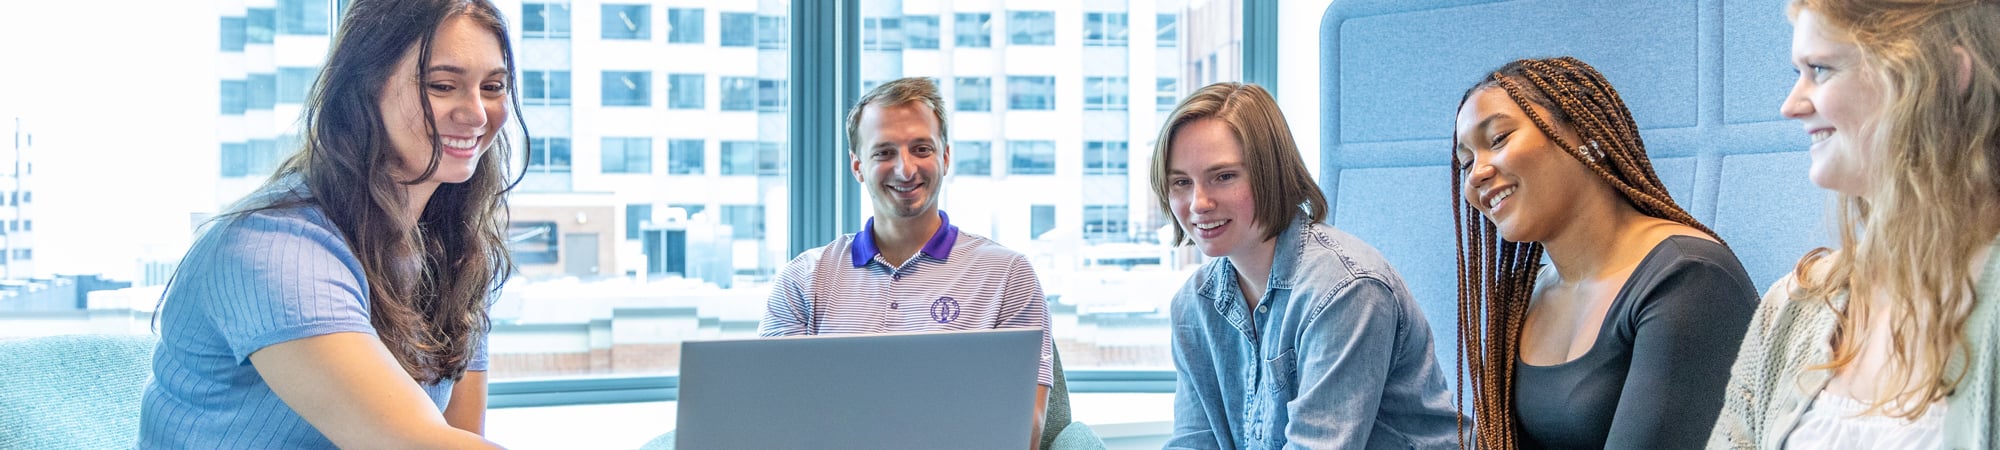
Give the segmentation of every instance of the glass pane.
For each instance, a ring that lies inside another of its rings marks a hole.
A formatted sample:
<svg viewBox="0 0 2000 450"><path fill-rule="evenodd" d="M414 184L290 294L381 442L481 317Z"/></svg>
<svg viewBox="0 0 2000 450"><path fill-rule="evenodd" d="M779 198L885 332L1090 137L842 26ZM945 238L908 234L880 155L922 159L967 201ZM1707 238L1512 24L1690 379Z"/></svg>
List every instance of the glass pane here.
<svg viewBox="0 0 2000 450"><path fill-rule="evenodd" d="M867 74L865 81L877 82L905 76L923 76L945 81L954 171L943 194L943 207L961 231L981 235L1029 256L1049 298L1065 369L1172 370L1166 309L1171 297L1201 261L1193 253L1166 245L1160 235L1171 223L1157 208L1147 175L1159 125L1184 93L1209 81L1236 79L1240 35L1182 36L1177 30L1190 14L1204 15L1203 24L1240 20L1236 2L1190 2L1183 0L1137 0L1130 2L1047 2L1035 0L997 0L951 11L938 52L863 53L862 66L901 70ZM906 17L936 13L934 4L892 0L864 0L863 9L884 14L905 10L905 30L914 30ZM1225 65L1209 76L1210 57ZM1056 40L1058 25L1075 36ZM1234 33L1238 27L1220 27L1208 33ZM1174 44L1183 37L1202 46ZM1005 31L994 41L994 25Z"/></svg>

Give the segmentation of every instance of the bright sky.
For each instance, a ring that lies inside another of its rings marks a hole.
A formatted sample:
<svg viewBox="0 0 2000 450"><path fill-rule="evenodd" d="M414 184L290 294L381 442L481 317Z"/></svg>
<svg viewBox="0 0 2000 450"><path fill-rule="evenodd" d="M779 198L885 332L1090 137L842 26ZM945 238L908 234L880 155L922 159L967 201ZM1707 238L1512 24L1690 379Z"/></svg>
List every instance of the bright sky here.
<svg viewBox="0 0 2000 450"><path fill-rule="evenodd" d="M36 272L40 275L99 273L118 279L134 280L140 255L158 251L177 257L189 234L189 212L213 208L218 149L216 141L218 21L213 2L117 0L87 2L12 0L0 2L0 135L0 146L11 146L14 117L34 136L34 174L29 180L35 203L26 213L34 222Z"/></svg>

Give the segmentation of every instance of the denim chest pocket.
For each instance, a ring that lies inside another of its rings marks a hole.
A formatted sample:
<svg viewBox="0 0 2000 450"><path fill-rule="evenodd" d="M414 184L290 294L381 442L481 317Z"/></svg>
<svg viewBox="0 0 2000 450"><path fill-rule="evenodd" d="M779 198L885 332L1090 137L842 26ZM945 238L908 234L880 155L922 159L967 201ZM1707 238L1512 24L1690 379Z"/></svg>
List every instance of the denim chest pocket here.
<svg viewBox="0 0 2000 450"><path fill-rule="evenodd" d="M1266 384L1273 393L1289 393L1295 387L1296 371L1296 358L1295 349L1287 348L1274 357L1263 361Z"/></svg>

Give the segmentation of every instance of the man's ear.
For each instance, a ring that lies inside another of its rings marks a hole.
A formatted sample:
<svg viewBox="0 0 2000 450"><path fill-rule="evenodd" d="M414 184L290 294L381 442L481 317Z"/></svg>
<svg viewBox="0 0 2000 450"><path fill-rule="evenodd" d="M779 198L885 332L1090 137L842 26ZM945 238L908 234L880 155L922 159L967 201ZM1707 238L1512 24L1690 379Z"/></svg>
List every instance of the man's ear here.
<svg viewBox="0 0 2000 450"><path fill-rule="evenodd" d="M952 147L948 142L941 145L942 152L941 155L943 163L939 170L939 178L944 178L949 175L951 169L952 155Z"/></svg>
<svg viewBox="0 0 2000 450"><path fill-rule="evenodd" d="M1962 94L1969 90L1972 77L1972 60L1968 51L1962 46L1954 46L1953 51L1958 57L1958 61L1955 82L1956 92Z"/></svg>
<svg viewBox="0 0 2000 450"><path fill-rule="evenodd" d="M854 179L859 183L865 183L862 176L861 162L857 154L853 152L850 152L850 172Z"/></svg>

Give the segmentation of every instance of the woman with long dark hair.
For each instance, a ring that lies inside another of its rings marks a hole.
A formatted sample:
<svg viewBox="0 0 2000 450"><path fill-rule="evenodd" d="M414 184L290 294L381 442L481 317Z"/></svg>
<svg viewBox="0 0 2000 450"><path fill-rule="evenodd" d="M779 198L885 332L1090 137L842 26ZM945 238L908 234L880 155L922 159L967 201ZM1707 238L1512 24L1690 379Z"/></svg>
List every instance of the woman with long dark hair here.
<svg viewBox="0 0 2000 450"><path fill-rule="evenodd" d="M1457 115L1454 151L1453 189L1458 226L1461 381L1470 380L1476 425L1470 429L1480 448L1699 448L1716 415L1729 366L1755 306L1755 288L1739 261L1716 234L1674 203L1653 170L1635 121L1611 84L1596 69L1573 57L1520 60L1503 66L1467 92Z"/></svg>
<svg viewBox="0 0 2000 450"><path fill-rule="evenodd" d="M510 147L501 130L514 103L513 62L506 27L498 10L486 0L355 0L343 18L328 59L305 106L301 147L265 184L206 227L182 261L163 298L158 318L161 338L142 409L140 448L491 448L481 437L485 406L489 301L513 269L502 242Z"/></svg>

